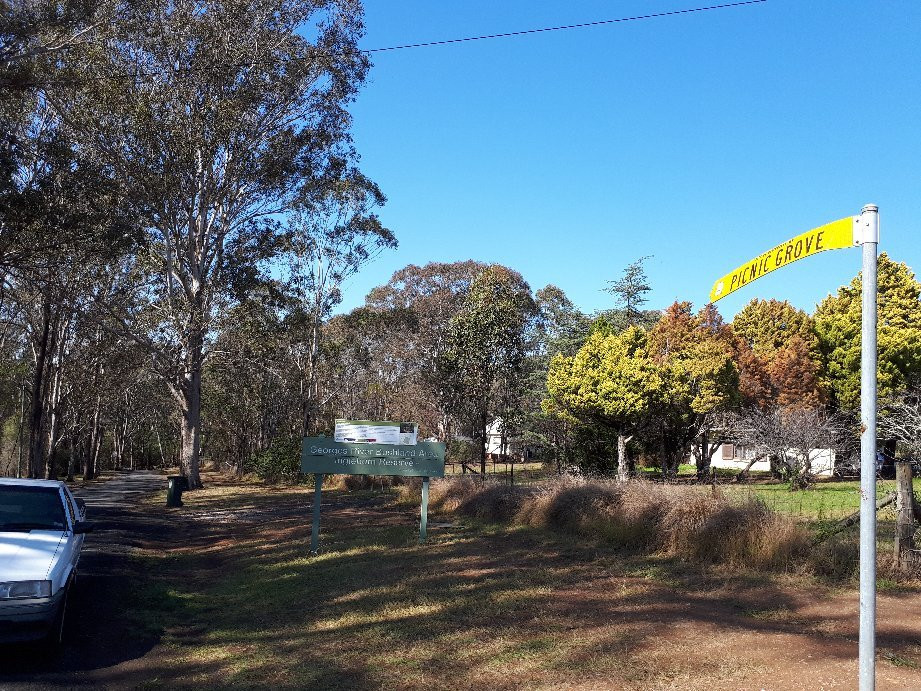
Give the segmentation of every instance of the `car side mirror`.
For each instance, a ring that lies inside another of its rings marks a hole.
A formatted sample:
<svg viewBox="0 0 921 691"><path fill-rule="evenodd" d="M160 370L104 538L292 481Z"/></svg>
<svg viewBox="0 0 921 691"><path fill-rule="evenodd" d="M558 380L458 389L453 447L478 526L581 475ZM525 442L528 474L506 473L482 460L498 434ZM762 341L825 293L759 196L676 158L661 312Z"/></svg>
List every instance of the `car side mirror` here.
<svg viewBox="0 0 921 691"><path fill-rule="evenodd" d="M74 535L90 533L94 531L94 524L90 522L84 521L76 521L73 526L73 531Z"/></svg>

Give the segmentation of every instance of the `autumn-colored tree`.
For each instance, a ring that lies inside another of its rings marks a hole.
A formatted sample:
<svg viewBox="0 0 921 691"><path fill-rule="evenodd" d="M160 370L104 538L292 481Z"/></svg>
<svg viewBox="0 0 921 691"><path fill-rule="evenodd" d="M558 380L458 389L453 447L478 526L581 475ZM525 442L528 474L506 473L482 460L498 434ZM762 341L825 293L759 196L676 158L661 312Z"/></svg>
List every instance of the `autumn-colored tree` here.
<svg viewBox="0 0 921 691"><path fill-rule="evenodd" d="M818 368L810 353L809 348L805 341L797 335L791 338L787 344L777 349L767 367L776 403L781 408L818 408L823 401L819 377Z"/></svg>
<svg viewBox="0 0 921 691"><path fill-rule="evenodd" d="M740 404L745 407L753 407L764 408L770 405L773 399L773 387L767 363L755 353L744 339L737 337L734 343L734 360L739 371L739 390Z"/></svg>
<svg viewBox="0 0 921 691"><path fill-rule="evenodd" d="M814 407L824 400L820 374L820 354L813 320L807 313L792 306L786 301L756 299L747 304L734 318L732 325L739 342L737 346L737 363L740 367L743 402L765 409L778 405L783 406Z"/></svg>
<svg viewBox="0 0 921 691"><path fill-rule="evenodd" d="M700 480L709 477L711 456L723 440L724 429L716 423L719 415L734 408L738 404L739 372L733 358L733 333L731 327L725 323L713 305L707 305L694 316L690 302L677 302L666 309L658 323L650 330L647 349L650 358L657 366L662 382L662 395L656 403L655 422L662 467L664 476L675 476L681 459L692 444L696 442L697 472Z"/></svg>
<svg viewBox="0 0 921 691"><path fill-rule="evenodd" d="M883 252L878 261L878 390L881 397L897 394L921 376L921 285L907 265L893 261ZM859 274L848 286L841 287L836 295L827 297L817 308L815 322L821 352L825 362L824 383L834 405L843 409L857 409L860 400L861 324L861 300L862 282Z"/></svg>

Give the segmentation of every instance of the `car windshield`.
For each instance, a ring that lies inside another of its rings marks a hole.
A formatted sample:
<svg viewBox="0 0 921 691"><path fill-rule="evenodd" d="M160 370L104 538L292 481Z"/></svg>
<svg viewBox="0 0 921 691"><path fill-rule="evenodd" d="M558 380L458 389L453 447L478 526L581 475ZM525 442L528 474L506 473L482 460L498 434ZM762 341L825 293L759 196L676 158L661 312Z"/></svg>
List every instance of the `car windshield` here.
<svg viewBox="0 0 921 691"><path fill-rule="evenodd" d="M35 530L66 530L64 509L59 490L54 487L11 485L0 485L0 531Z"/></svg>

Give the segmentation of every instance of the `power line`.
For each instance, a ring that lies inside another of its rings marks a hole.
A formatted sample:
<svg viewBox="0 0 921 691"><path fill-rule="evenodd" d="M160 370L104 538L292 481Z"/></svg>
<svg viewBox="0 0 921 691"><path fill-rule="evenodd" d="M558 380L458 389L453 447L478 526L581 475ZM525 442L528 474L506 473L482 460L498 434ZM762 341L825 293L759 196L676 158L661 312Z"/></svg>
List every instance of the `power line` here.
<svg viewBox="0 0 921 691"><path fill-rule="evenodd" d="M765 3L769 0L742 0L737 2L641 15L567 25L509 32L444 40L368 49L361 51L367 53L374 53L414 48L429 47L483 40L503 38L556 31L567 30L658 18L731 8Z"/></svg>
<svg viewBox="0 0 921 691"><path fill-rule="evenodd" d="M574 24L516 31L494 34L367 49L360 49L356 52L368 54L415 48L439 46L460 43L591 27L689 14L754 5L768 2L768 0L739 0L734 2L676 10ZM277 64L277 61L256 60L238 63L214 63L204 66L186 66L156 70L139 70L134 73L83 75L69 79L49 79L38 82L23 81L16 88L30 88L53 85L74 86L93 81L142 81L162 75L247 68L257 65ZM0 90L13 86L0 75Z"/></svg>

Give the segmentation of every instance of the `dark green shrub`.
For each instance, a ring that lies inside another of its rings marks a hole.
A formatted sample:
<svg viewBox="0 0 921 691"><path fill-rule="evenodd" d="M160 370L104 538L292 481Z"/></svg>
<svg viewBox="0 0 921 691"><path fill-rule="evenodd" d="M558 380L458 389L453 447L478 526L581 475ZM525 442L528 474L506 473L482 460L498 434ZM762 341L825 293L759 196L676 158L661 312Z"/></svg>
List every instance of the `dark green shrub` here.
<svg viewBox="0 0 921 691"><path fill-rule="evenodd" d="M301 471L301 440L297 438L284 438L273 441L269 448L253 456L247 463L247 470L256 473L261 479L271 483L299 483L303 478Z"/></svg>

